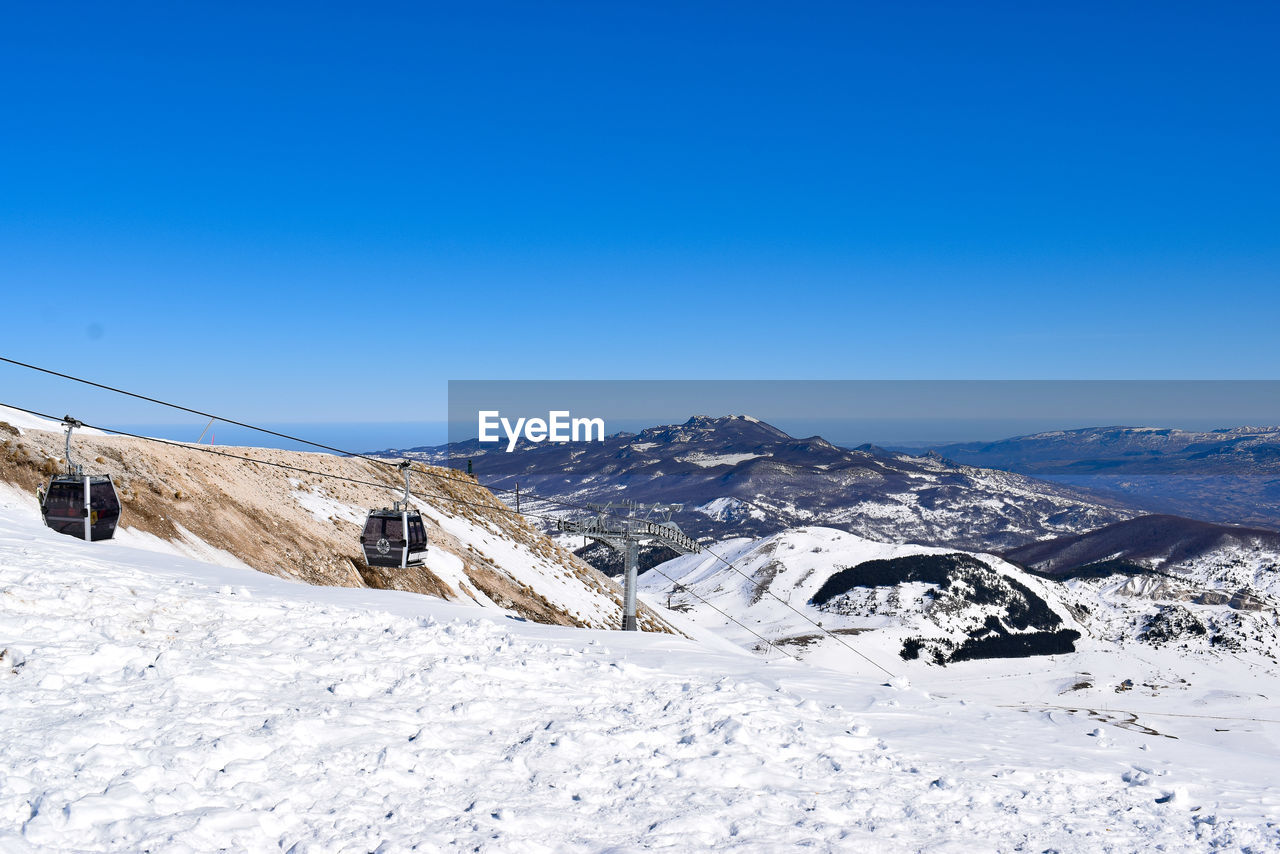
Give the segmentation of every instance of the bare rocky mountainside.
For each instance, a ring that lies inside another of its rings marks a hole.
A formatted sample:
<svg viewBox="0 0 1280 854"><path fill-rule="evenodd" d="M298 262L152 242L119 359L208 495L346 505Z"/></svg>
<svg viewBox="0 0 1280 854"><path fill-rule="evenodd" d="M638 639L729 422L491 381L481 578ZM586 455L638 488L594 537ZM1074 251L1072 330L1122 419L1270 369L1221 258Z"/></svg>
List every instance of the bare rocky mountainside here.
<svg viewBox="0 0 1280 854"><path fill-rule="evenodd" d="M869 448L853 450L836 447L818 436L799 439L749 416L693 417L682 424L648 428L637 434L618 434L593 443L522 445L510 453L472 441L450 446L385 452L464 467L469 459L480 482L499 489L520 486L534 505L550 513L565 512L553 503L537 504L537 496L575 503L616 501L621 497L643 502L682 503L685 510L675 520L691 535L716 539L763 536L797 526L819 524L885 542L910 542L963 549L1004 550L1050 536L1081 532L1138 515L1142 511L1132 503L1021 475Z"/></svg>
<svg viewBox="0 0 1280 854"><path fill-rule="evenodd" d="M619 624L621 593L616 583L551 541L464 473L440 468L413 475L414 501L426 525L431 546L425 566L403 570L368 567L363 560L358 540L367 509L387 506L399 496L401 477L395 469L359 458L254 448L218 447L223 456L136 439L76 431L72 456L93 472L112 475L122 503L122 521L116 539L127 544L163 548L223 564L241 564L266 573L312 584L395 589L501 608L534 621L563 625L613 628ZM31 512L37 513L36 488L64 465L64 436L56 424L0 409L0 479L30 497ZM641 627L647 630L670 630L652 611L642 608ZM300 473L276 465L324 472L337 478ZM355 483L351 480L385 484L387 489Z"/></svg>

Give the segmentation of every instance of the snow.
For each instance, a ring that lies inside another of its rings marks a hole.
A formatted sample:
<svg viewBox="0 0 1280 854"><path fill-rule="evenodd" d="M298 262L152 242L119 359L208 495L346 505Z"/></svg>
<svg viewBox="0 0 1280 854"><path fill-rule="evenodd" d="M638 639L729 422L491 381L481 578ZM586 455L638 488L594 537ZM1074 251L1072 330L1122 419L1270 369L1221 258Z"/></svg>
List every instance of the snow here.
<svg viewBox="0 0 1280 854"><path fill-rule="evenodd" d="M1124 711L1096 715L1028 704L1050 679L1045 661L1020 661L1021 680L991 661L890 682L753 656L668 635L630 634L535 625L489 609L390 591L317 587L116 542L85 543L44 530L26 503L0 497L0 851L508 851L873 850L878 852L999 850L1118 851L1280 850L1280 795L1269 784L1280 738L1275 707L1263 714L1242 669L1217 674L1211 689L1168 721L1178 740L1128 727ZM1215 742L1195 714L1215 714L1245 702L1254 721L1217 722L1227 731ZM1102 662L1083 659L1056 667L1054 689L1080 665L1102 672Z"/></svg>
<svg viewBox="0 0 1280 854"><path fill-rule="evenodd" d="M687 462L706 468L722 465L735 465L748 460L759 458L767 455L751 453L738 453L716 454L696 453L674 458L678 462Z"/></svg>
<svg viewBox="0 0 1280 854"><path fill-rule="evenodd" d="M341 519L363 527L366 519L366 513L364 509L334 499L317 492L303 488L300 481L291 478L290 482L294 489L290 494L317 522L328 523L333 519Z"/></svg>
<svg viewBox="0 0 1280 854"><path fill-rule="evenodd" d="M1125 579L1080 580L1058 585L1030 576L989 554L973 556L1041 596L1069 628L1086 631L1073 654L1033 658L963 662L939 668L926 661L903 661L898 654L903 636L944 632L965 612L939 614L924 606L923 584L868 590L865 612L820 610L809 604L814 592L836 569L882 558L947 551L930 547L876 543L833 529L801 528L758 540L738 539L719 544L714 550L744 574L705 554L676 558L641 576L641 584L655 600L671 589L673 579L684 588L672 594L691 621L722 632L745 648L760 650L759 634L777 642L785 652L809 662L861 676L875 671L850 646L880 665L909 674L914 684L936 697L949 696L1054 715L1067 711L1123 729L1179 739L1185 749L1228 750L1214 761L1224 779L1243 772L1242 759L1256 783L1265 784L1280 751L1280 682L1275 611L1246 611L1195 604L1187 590L1169 587L1168 579ZM1210 628L1202 636L1192 633L1158 646L1137 639L1144 617L1173 601ZM825 635L811 620L835 631L857 632L838 639ZM1213 638L1225 627L1232 642L1219 647ZM1085 615L1086 624L1077 623L1074 614Z"/></svg>
<svg viewBox="0 0 1280 854"><path fill-rule="evenodd" d="M616 621L617 606L603 586L589 586L581 575L574 572L553 555L531 549L529 543L517 542L499 535L491 528L468 519L443 513L415 498L413 504L444 531L466 545L467 550L511 571L520 583L528 585L544 600L579 619L600 625ZM455 558L448 568L442 567L442 578L455 577L477 601L489 602L465 579L461 561ZM431 566L434 572L437 564L432 561Z"/></svg>
<svg viewBox="0 0 1280 854"><path fill-rule="evenodd" d="M721 497L693 508L694 512L699 512L711 518L721 521L745 516L750 518L761 519L766 515L762 511L739 499L732 497Z"/></svg>
<svg viewBox="0 0 1280 854"><path fill-rule="evenodd" d="M137 529L121 527L116 530L115 538L118 542L146 550L186 557L221 566L249 570L253 569L236 556L225 550L217 548L205 542L181 525L175 522L174 526L178 531L180 539L174 540L164 540L152 534ZM0 484L1 488L8 484Z"/></svg>

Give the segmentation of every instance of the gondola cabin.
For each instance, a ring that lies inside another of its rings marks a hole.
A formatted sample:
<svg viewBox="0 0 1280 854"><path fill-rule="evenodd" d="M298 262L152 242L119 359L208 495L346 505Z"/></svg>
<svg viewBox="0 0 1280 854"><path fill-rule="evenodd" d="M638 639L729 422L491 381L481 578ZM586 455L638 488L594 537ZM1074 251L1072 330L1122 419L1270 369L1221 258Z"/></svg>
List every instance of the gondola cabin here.
<svg viewBox="0 0 1280 854"><path fill-rule="evenodd" d="M89 541L107 540L113 538L120 516L121 506L111 478L105 475L54 475L43 491L41 498L41 510L46 525L54 531Z"/></svg>
<svg viewBox="0 0 1280 854"><path fill-rule="evenodd" d="M39 493L39 501L45 524L54 531L88 541L108 540L113 537L120 517L121 505L110 476L85 473L82 467L71 460L71 435L75 428L84 426L81 422L67 415L63 422L66 429L66 473L52 476L49 482Z"/></svg>
<svg viewBox="0 0 1280 854"><path fill-rule="evenodd" d="M428 546L424 524L418 512L394 509L371 510L367 518L361 541L366 562L369 566L404 568L423 565L426 558Z"/></svg>
<svg viewBox="0 0 1280 854"><path fill-rule="evenodd" d="M360 539L366 562L371 567L405 568L424 565L427 553L428 543L424 524L420 513L410 509L409 461L403 461L397 465L404 478L404 495L401 501L394 502L393 507L370 511Z"/></svg>

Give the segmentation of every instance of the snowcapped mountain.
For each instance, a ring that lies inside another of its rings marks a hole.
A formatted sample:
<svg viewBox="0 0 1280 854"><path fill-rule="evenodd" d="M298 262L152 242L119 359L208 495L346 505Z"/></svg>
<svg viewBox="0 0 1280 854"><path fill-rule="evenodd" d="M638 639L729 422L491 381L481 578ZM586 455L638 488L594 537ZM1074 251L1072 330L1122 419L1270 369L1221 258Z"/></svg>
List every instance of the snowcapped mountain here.
<svg viewBox="0 0 1280 854"><path fill-rule="evenodd" d="M936 453L965 464L992 467L1123 496L1155 510L1226 523L1259 525L1280 530L1280 427L1240 427L1203 432L1161 428L1119 426L1039 433L997 441L954 444L933 448Z"/></svg>
<svg viewBox="0 0 1280 854"><path fill-rule="evenodd" d="M123 506L122 526L116 540L316 584L399 589L502 609L534 621L609 628L620 623L620 590L611 580L547 539L465 474L444 468L413 476L414 506L422 512L430 542L426 566L391 570L366 566L358 541L367 511L398 499L403 486L398 471L364 460L323 454L218 446L216 455L182 447L77 430L72 454L92 470L112 475ZM12 497L22 511L39 520L35 488L63 465L64 437L57 424L5 409L0 410L0 488L7 482L18 490ZM664 623L648 610L640 615L642 625L663 631Z"/></svg>
<svg viewBox="0 0 1280 854"><path fill-rule="evenodd" d="M1280 852L1274 770L1280 754L1280 681L1241 656L1154 691L1115 692L1123 673L1154 685L1167 650L1155 650L1142 661L1087 650L1012 668L999 661L963 661L942 668L916 667L912 681L855 675L666 634L610 632L513 620L494 608L389 590L319 587L115 541L89 544L49 532L18 496L0 497L0 850L17 854L47 851L722 851L1056 851L1068 854L1161 850Z"/></svg>
<svg viewBox="0 0 1280 854"><path fill-rule="evenodd" d="M717 628L745 645L760 645L752 632L785 649L824 644L830 654L841 643L821 630L851 638L851 648L861 648L864 634L875 633L874 650L892 649L895 655L883 665L924 657L936 663L1072 652L1080 633L1070 613L1058 603L1050 584L992 555L976 555L929 547L878 543L832 528L796 528L756 540L736 539L713 546L711 554L692 554L667 562L642 575L642 589L674 607L715 621ZM746 624L746 628L715 618L716 608Z"/></svg>
<svg viewBox="0 0 1280 854"><path fill-rule="evenodd" d="M1043 574L1059 578L1113 572L1139 573L1146 571L1186 577L1202 584L1225 588L1246 588L1280 597L1280 532L1221 525L1166 515L1148 515L1110 525L1085 533L1040 541L1004 553L1006 558Z"/></svg>
<svg viewBox="0 0 1280 854"><path fill-rule="evenodd" d="M521 487L526 494L578 504L626 499L684 504L678 522L685 531L699 537L762 536L799 525L823 524L876 540L992 550L1009 548L1054 534L1079 532L1136 515L1135 509L1121 502L1014 474L873 449L846 450L817 437L798 439L749 416L712 417L696 416L683 423L607 437L603 443L525 445L512 452L486 450L474 441L454 446L393 453L435 461L470 459L480 483L497 488ZM551 503L538 504L534 498L530 504L548 512L564 512Z"/></svg>
<svg viewBox="0 0 1280 854"><path fill-rule="evenodd" d="M658 565L641 576L642 588L656 601L684 611L748 648L763 648L764 641L833 666L873 649L884 666L894 659L948 665L965 660L1066 654L1082 647L1172 644L1185 653L1213 657L1246 650L1272 663L1280 659L1280 627L1277 623L1276 554L1247 537L1202 552L1165 572L1136 569L1115 559L1076 570L1034 573L997 556L910 545L889 545L828 528L797 528L759 539L739 539Z"/></svg>
<svg viewBox="0 0 1280 854"><path fill-rule="evenodd" d="M1092 626L1094 635L1122 642L1132 638L1156 644L1173 643L1188 649L1210 647L1225 650L1254 649L1272 657L1280 655L1277 609L1280 605L1280 534L1269 531L1218 525L1170 516L1147 516L1111 525L1088 533L1039 542L1005 553L1005 558L1062 583L1063 599Z"/></svg>
<svg viewBox="0 0 1280 854"><path fill-rule="evenodd" d="M0 594L0 851L86 850L718 850L1055 850L1065 852L1225 849L1280 851L1273 778L1280 740L1280 676L1263 643L1220 644L1217 624L1196 648L1194 627L1144 591L1090 589L1096 578L1046 579L993 555L871 542L843 530L804 528L715 546L746 578L704 553L645 574L650 630L669 623L682 633L594 631L617 623L616 588L517 521L482 488L454 471L414 484L433 534L433 558L423 575L380 578L354 560L353 534L364 509L394 496L394 476L363 460L225 447L238 460L97 435L76 440L77 453L119 481L127 525L109 542L85 543L45 529L31 494L56 461L61 434L9 422L0 429ZM388 490L273 468L272 462L388 484ZM1164 613L1140 638L1126 636L1140 607ZM750 648L762 633L787 654L750 655L710 631ZM688 594L695 590L747 627L727 621ZM1275 612L1242 610L1259 632ZM1187 614L1232 607L1182 601ZM668 594L678 612L659 618Z"/></svg>

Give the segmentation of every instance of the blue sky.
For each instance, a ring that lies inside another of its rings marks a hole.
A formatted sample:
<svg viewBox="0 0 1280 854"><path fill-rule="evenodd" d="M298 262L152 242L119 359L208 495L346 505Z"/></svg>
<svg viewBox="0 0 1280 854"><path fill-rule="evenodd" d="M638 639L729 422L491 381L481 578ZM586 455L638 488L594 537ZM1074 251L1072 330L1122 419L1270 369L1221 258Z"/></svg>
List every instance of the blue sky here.
<svg viewBox="0 0 1280 854"><path fill-rule="evenodd" d="M0 353L234 416L275 422L443 419L447 379L624 378L832 379L1277 378L1280 301L1280 5L1160 3L568 3L338 4L331 3L9 4L0 33L0 173ZM165 422L160 414L0 365L1 401L113 423Z"/></svg>

